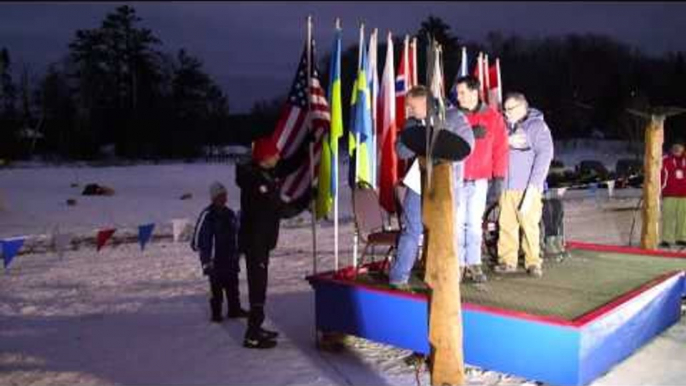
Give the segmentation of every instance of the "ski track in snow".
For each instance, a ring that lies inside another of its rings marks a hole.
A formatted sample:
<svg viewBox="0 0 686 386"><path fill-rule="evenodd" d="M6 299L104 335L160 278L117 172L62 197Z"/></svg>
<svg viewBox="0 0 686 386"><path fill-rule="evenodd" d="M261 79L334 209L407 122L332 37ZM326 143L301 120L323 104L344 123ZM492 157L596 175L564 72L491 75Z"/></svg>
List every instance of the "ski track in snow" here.
<svg viewBox="0 0 686 386"><path fill-rule="evenodd" d="M266 326L282 332L275 350L247 350L241 347L245 321L230 320L218 325L209 323L208 282L201 274L197 255L190 250L188 242L152 241L143 252L138 244L108 244L99 252L87 244L60 257L53 252L17 255L9 270L0 275L0 385L134 385L141 384L184 385L234 384L254 385L416 385L415 370L402 361L411 352L358 338L350 338L343 352L319 351L314 346L314 295L305 277L312 272L311 244L312 238L308 213L283 224L278 246L271 257ZM178 164L170 165L97 168L52 167L0 170L0 197L6 208L0 212L0 237L46 234L58 224L61 230L83 235L94 235L96 228L113 225L133 232L138 225L151 221L159 222L154 233L170 233L169 219L181 217L193 220L207 203L207 187L216 178L229 188L229 206L238 209L239 193L233 182L233 165ZM618 190L611 201L604 190L599 190L596 199L581 191L568 191L565 201L567 239L604 243L627 243L639 190ZM686 377L683 360L686 355L686 323L682 320L594 383L598 385L633 384L680 384ZM349 189L345 185L346 170L342 168L340 249L341 265L350 265L352 230ZM468 366L467 379L469 385L531 385L535 382ZM318 271L333 269L333 225L325 220L317 229ZM85 184L92 182L108 185L117 190L114 197L86 197L78 195ZM244 307L248 304L244 265L241 261L241 296ZM430 384L428 371L419 372L421 385ZM65 199L72 197L79 201L76 207L66 207ZM180 195L187 192L194 194L191 200L179 200ZM638 217L634 232L635 244L641 224ZM69 187L72 182L80 182L79 188Z"/></svg>

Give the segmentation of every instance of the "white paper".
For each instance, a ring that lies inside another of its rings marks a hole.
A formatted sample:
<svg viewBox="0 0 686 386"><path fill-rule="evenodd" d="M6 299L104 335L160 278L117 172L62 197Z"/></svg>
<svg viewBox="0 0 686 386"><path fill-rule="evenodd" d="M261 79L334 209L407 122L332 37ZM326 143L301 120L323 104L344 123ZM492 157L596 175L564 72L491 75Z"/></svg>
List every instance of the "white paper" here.
<svg viewBox="0 0 686 386"><path fill-rule="evenodd" d="M421 195L421 174L418 160L416 158L405 176L403 182L408 188L412 190L416 193Z"/></svg>

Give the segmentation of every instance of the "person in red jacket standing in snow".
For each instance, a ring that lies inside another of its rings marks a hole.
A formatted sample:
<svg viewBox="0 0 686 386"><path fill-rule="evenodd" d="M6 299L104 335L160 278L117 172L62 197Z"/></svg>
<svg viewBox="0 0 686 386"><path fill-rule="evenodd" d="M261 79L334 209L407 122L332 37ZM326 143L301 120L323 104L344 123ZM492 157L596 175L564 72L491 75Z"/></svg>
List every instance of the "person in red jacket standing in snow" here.
<svg viewBox="0 0 686 386"><path fill-rule="evenodd" d="M661 178L663 203L662 214L662 241L659 247L666 248L670 248L672 244L676 244L680 248L686 247L686 155L684 152L684 141L681 138L672 145L670 154L664 156L662 162Z"/></svg>
<svg viewBox="0 0 686 386"><path fill-rule="evenodd" d="M502 190L502 185L508 166L508 139L504 119L500 113L480 100L479 93L480 81L472 76L466 76L456 79L456 86L458 105L472 127L475 143L472 153L465 161L462 181L457 184L458 204L457 222L458 220L457 236L460 266L463 270L463 277L479 283L487 280L481 268L482 220L487 201L489 180L492 180L490 196L497 200Z"/></svg>

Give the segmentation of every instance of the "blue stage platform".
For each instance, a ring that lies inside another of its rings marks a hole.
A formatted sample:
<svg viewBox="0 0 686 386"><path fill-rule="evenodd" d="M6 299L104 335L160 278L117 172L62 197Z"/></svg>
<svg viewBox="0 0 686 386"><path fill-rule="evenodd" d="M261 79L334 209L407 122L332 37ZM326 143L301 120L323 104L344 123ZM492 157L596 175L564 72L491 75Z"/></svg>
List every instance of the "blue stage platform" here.
<svg viewBox="0 0 686 386"><path fill-rule="evenodd" d="M463 302L464 355L466 364L557 385L586 385L606 372L681 318L681 299L686 295L686 273L682 270L674 270L662 274L594 309L570 320L550 315L538 315L521 311ZM428 336L428 299L426 295L386 289L350 279L342 279L331 271L307 278L315 291L316 327L320 332L338 332L356 336L425 354L429 353ZM635 255L686 258L686 254L679 254L590 244L570 243L570 249Z"/></svg>

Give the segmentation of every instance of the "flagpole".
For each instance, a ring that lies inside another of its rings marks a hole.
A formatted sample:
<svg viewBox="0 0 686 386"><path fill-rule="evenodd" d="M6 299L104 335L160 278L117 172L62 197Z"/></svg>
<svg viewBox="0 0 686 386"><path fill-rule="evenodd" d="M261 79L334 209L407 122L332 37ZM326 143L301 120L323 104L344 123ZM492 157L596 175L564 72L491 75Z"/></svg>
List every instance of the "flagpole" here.
<svg viewBox="0 0 686 386"><path fill-rule="evenodd" d="M410 49L412 58L412 65L413 63L411 74L411 86L413 87L418 85L418 77L417 72L418 74L417 53L417 39L418 38L414 37L410 45Z"/></svg>
<svg viewBox="0 0 686 386"><path fill-rule="evenodd" d="M335 163L336 177L336 181L334 181L336 188L334 199L334 266L336 272L339 268L339 232L338 228L339 224L339 213L338 215L339 204L338 167L338 156L331 160ZM340 18L336 18L335 22L335 26L337 34L341 32L341 23ZM332 83L329 87L333 87ZM334 140L338 141L338 137ZM338 155L338 152L335 154Z"/></svg>
<svg viewBox="0 0 686 386"><path fill-rule="evenodd" d="M378 28L375 28L371 34L369 50L370 54L368 59L371 71L371 79L367 79L371 86L369 89L370 93L370 100L371 104L370 108L371 114L372 134L372 149L374 153L372 159L372 170L371 177L373 189L377 189L377 158L378 152L377 147L378 137L377 139L376 116L376 97L377 91L375 87L375 81L377 78L377 50ZM373 54L373 61L372 58L372 52Z"/></svg>
<svg viewBox="0 0 686 386"><path fill-rule="evenodd" d="M492 101L490 99L490 74L489 59L488 54L485 54L484 59L484 72L485 94L485 98L484 103L485 101L487 105L491 105Z"/></svg>
<svg viewBox="0 0 686 386"><path fill-rule="evenodd" d="M461 68L461 72L460 76L464 76L468 74L467 69L467 63L466 54L467 54L465 45L464 47L463 45L462 50Z"/></svg>
<svg viewBox="0 0 686 386"><path fill-rule="evenodd" d="M308 14L307 21L307 94L308 108L306 129L312 133L311 102L312 72L312 65L311 61L312 55L312 16ZM317 274L317 257L316 234L316 200L311 198L311 209L312 239L313 274ZM315 187L314 183L315 179L314 166L314 144L311 137L309 140L309 161L311 181L310 183L311 187L310 194L314 192Z"/></svg>
<svg viewBox="0 0 686 386"><path fill-rule="evenodd" d="M500 62L499 58L496 58L496 70L497 74L498 90L498 106L501 110L502 108L503 98L502 89L503 91L501 76Z"/></svg>
<svg viewBox="0 0 686 386"><path fill-rule="evenodd" d="M356 133L355 138L356 147L355 154L355 162L354 185L353 189L357 189L359 168L360 151L359 153L360 145L360 133ZM362 49L364 42L364 23L360 23L359 37L358 56L358 67L355 78L355 82L357 83L362 62ZM354 234L353 255L353 268L356 269L357 267L358 251L358 235L357 230ZM357 93L358 86L354 87L354 92ZM356 103L360 103L359 99ZM352 113L355 114L354 110Z"/></svg>
<svg viewBox="0 0 686 386"><path fill-rule="evenodd" d="M479 95L481 98L482 103L485 99L484 94L484 78L483 74L484 70L484 63L483 56L484 56L483 52L479 52L479 57L477 60L477 67L479 70Z"/></svg>

